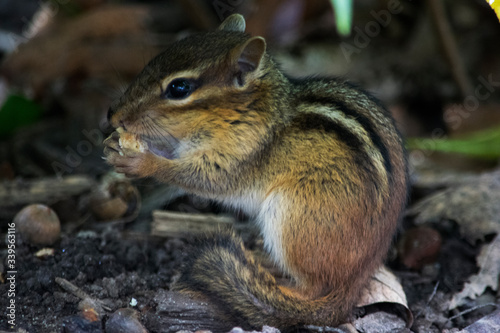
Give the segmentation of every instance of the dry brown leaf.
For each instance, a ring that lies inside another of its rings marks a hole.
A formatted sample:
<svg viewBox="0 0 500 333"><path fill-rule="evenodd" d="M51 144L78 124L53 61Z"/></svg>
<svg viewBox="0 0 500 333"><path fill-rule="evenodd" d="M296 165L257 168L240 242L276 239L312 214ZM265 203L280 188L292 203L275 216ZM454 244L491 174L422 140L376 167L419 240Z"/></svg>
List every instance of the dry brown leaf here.
<svg viewBox="0 0 500 333"><path fill-rule="evenodd" d="M396 276L383 265L373 276L367 288L363 294L360 301L358 303L358 307L360 307L376 303L385 302L398 303L407 306L406 296L403 289Z"/></svg>
<svg viewBox="0 0 500 333"><path fill-rule="evenodd" d="M396 276L383 265L374 275L363 293L361 298L358 303L358 307L363 307L380 303L391 303L395 304L395 307L404 307L406 314L406 318L405 318L407 327L411 326L413 319L412 314L408 307L405 293ZM356 319L355 326L357 321Z"/></svg>
<svg viewBox="0 0 500 333"><path fill-rule="evenodd" d="M469 282L466 283L462 291L454 295L449 305L449 309L453 309L466 303L467 298L474 299L483 294L486 288L489 287L494 291L498 290L500 271L500 234L490 244L483 246L480 254L477 259L478 266L480 267L479 273L470 277Z"/></svg>
<svg viewBox="0 0 500 333"><path fill-rule="evenodd" d="M473 244L478 240L483 240L484 236L498 233L500 230L500 201L500 171L497 171L489 173L485 173L470 179L466 182L447 188L425 198L410 209L408 213L415 216L415 223L419 225L431 222L438 222L443 219L452 220L459 224L462 236L468 241Z"/></svg>

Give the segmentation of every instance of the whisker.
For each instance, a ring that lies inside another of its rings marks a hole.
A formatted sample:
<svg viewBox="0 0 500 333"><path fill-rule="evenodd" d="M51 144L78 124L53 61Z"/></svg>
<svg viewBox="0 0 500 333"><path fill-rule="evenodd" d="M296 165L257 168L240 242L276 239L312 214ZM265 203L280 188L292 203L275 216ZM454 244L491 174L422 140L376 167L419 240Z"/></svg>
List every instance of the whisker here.
<svg viewBox="0 0 500 333"><path fill-rule="evenodd" d="M146 135L153 137L157 137L159 134L161 139L161 136L153 126L150 122L148 118L148 120L144 120L142 121L144 130L144 132L148 134Z"/></svg>
<svg viewBox="0 0 500 333"><path fill-rule="evenodd" d="M156 120L150 116L147 117L152 121L147 123L150 125L152 130L156 132L159 136L165 139L170 146L172 146L172 145L169 140L169 138L173 139L182 149L186 149L187 148L186 143L185 143L181 141L166 129L161 127L161 125L157 123L157 120ZM162 133L163 131L167 132L168 136L168 137L164 134Z"/></svg>
<svg viewBox="0 0 500 333"><path fill-rule="evenodd" d="M151 124L152 129L156 131L157 134L162 137L168 140L166 135L160 132L162 132L162 130L167 132L168 135L178 143L180 143L180 141L167 130L169 129L162 128L161 125L156 122L155 119L150 116L148 116L151 121L150 126Z"/></svg>
<svg viewBox="0 0 500 333"><path fill-rule="evenodd" d="M152 133L152 136L159 138L160 138L161 142L167 145L172 148L174 148L172 144L169 139L169 138L170 137L177 141L178 141L176 138L169 134L168 138L162 131L161 131L159 126L155 123L153 118L149 116L147 117L151 120L144 123L148 126L148 132Z"/></svg>
<svg viewBox="0 0 500 333"><path fill-rule="evenodd" d="M111 67L115 73L116 76L119 82L119 84L115 87L113 87L113 90L115 90L118 92L118 96L122 95L126 90L127 86L128 85L124 82L127 82L122 75L122 74L118 69L113 62L108 59L108 63Z"/></svg>
<svg viewBox="0 0 500 333"><path fill-rule="evenodd" d="M150 134L148 130L147 122L143 119L141 119L139 130L141 132L146 134L146 136L149 136Z"/></svg>
<svg viewBox="0 0 500 333"><path fill-rule="evenodd" d="M147 127L149 132L152 133L153 136L157 137L162 138L168 141L165 135L163 134L155 123L153 118L150 116L148 116L149 121L146 121L145 123Z"/></svg>

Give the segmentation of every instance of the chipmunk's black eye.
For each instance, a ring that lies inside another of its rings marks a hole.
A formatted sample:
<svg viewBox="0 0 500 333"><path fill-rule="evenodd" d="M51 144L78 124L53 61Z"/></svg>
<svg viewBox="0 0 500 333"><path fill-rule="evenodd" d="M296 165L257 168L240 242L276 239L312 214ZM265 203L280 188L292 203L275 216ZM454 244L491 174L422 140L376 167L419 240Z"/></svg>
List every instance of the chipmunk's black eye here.
<svg viewBox="0 0 500 333"><path fill-rule="evenodd" d="M195 90L195 86L194 82L188 79L178 78L170 82L166 89L165 94L165 98L172 99L182 99L187 97Z"/></svg>

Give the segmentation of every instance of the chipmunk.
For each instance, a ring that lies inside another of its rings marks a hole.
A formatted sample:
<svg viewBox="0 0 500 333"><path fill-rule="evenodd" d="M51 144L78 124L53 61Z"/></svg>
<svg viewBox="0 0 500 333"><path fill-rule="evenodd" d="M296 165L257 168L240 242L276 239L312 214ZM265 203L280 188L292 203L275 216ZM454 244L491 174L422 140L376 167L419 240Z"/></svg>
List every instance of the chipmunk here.
<svg viewBox="0 0 500 333"><path fill-rule="evenodd" d="M228 231L205 238L188 258L174 289L207 299L218 306L221 316L245 327L259 328L263 325L287 328L303 325L335 326L345 322L372 274L382 264L406 202L408 185L406 159L402 141L391 115L376 99L343 80L318 78L300 80L286 77L267 53L265 39L246 35L244 18L237 13L227 18L216 31L192 35L171 45L167 50L151 60L119 100L111 106L108 115L111 125L145 143L143 152L119 144L120 133L114 132L105 142L106 159L117 171L133 177L153 177L160 181L177 185L189 192L244 211L254 217L261 231L265 247L273 260L292 281L291 285L279 285L273 276L258 264L244 247L240 238Z"/></svg>

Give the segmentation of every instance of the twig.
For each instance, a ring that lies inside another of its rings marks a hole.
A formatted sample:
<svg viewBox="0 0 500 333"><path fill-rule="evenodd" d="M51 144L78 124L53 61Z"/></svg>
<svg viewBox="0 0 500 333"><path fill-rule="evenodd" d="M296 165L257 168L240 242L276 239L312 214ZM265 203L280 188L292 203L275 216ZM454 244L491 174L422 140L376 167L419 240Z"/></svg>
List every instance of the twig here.
<svg viewBox="0 0 500 333"><path fill-rule="evenodd" d="M111 311L111 308L103 304L103 302L99 300L93 298L81 289L64 278L57 277L56 276L55 281L61 288L79 298L82 300L88 299L96 301L103 309L107 311Z"/></svg>
<svg viewBox="0 0 500 333"><path fill-rule="evenodd" d="M41 178L33 180L25 180L19 179L11 181L0 183L0 208L16 207L32 203L38 203L51 204L60 200L89 191L96 183L92 177L83 175L76 175L72 176L67 176L63 178L49 177Z"/></svg>
<svg viewBox="0 0 500 333"><path fill-rule="evenodd" d="M499 305L498 305L494 303L485 303L487 304L478 305L476 306L463 311L449 318L448 318L447 322L449 322L457 318L466 314L482 308L489 306L494 306L495 308L499 308Z"/></svg>
<svg viewBox="0 0 500 333"><path fill-rule="evenodd" d="M436 294L439 284L439 280L435 285L435 286L425 305L426 309L427 308L432 300ZM422 308L415 316L415 319L419 317L422 314L423 310Z"/></svg>
<svg viewBox="0 0 500 333"><path fill-rule="evenodd" d="M433 21L440 40L443 51L448 62L453 77L459 87L461 93L464 98L473 92L472 86L466 74L465 67L463 62L460 56L455 37L452 31L445 13L445 9L443 4L443 0L427 0L427 5L430 10Z"/></svg>
<svg viewBox="0 0 500 333"><path fill-rule="evenodd" d="M222 216L211 214L197 214L155 210L153 213L153 221L151 227L151 234L155 236L170 237L181 237L190 234L197 234L216 231L222 228L232 226L234 222L234 218L227 216Z"/></svg>

